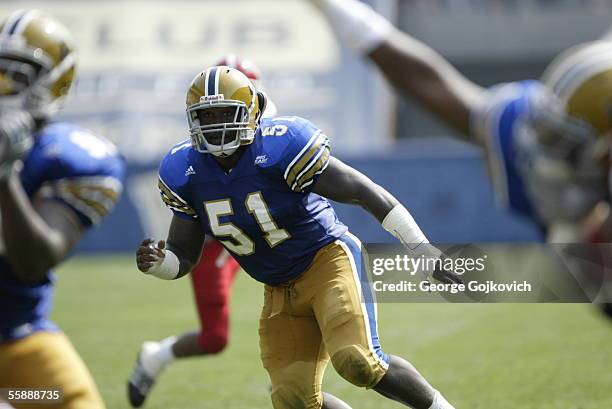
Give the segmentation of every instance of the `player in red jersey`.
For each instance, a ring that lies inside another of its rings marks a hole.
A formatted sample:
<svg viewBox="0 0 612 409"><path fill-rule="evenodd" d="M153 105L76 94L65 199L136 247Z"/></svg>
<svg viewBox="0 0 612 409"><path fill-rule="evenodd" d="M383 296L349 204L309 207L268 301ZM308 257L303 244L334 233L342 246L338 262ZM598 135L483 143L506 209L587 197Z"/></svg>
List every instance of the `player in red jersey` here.
<svg viewBox="0 0 612 409"><path fill-rule="evenodd" d="M136 364L128 382L128 398L133 408L142 406L156 379L167 365L177 359L217 354L225 350L229 337L229 305L232 285L240 267L236 261L219 242L213 239L207 239L204 244L200 261L190 275L200 324L199 330L190 331L178 336L172 336L160 341L147 341L142 344ZM228 54L216 64L232 67L242 72L254 83L257 89L261 90L261 71L252 61L240 58L233 54ZM264 116L271 117L276 115L276 107L268 100Z"/></svg>

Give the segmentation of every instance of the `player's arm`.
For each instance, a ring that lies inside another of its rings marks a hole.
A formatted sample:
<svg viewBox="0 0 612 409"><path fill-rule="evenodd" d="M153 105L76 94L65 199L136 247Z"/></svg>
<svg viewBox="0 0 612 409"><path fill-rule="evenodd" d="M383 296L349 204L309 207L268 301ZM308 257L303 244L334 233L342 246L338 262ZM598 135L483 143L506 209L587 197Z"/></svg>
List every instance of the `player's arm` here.
<svg viewBox="0 0 612 409"><path fill-rule="evenodd" d="M204 234L198 221L186 219L174 215L169 230L168 236L166 241L161 240L156 243L153 239L145 239L137 249L136 258L137 267L141 272L155 276L162 279L171 280L179 278L189 273L198 262L204 241Z"/></svg>
<svg viewBox="0 0 612 409"><path fill-rule="evenodd" d="M377 48L367 55L378 66L390 83L400 91L415 100L429 111L436 115L448 125L465 136L467 140L474 143L481 144L472 133L470 126L471 113L481 104L485 94L485 90L465 77L438 53L423 43L399 31L394 29L386 40Z"/></svg>
<svg viewBox="0 0 612 409"><path fill-rule="evenodd" d="M483 102L485 90L465 77L442 56L424 43L396 29L385 19L365 4L357 0L312 0L323 12L340 41L352 48L359 54L367 57L378 66L391 84L403 93L413 98L428 110L436 115L450 126L463 134L470 142L482 144L470 130L470 115Z"/></svg>
<svg viewBox="0 0 612 409"><path fill-rule="evenodd" d="M16 275L21 279L28 282L38 282L42 280L49 269L60 263L68 254L79 240L84 229L75 213L64 204L53 200L41 199L35 200L33 204L27 196L16 173L0 180L0 212L2 220L2 232L6 250L6 256Z"/></svg>
<svg viewBox="0 0 612 409"><path fill-rule="evenodd" d="M401 215L402 223L406 222L406 234L399 237L405 244L417 245L428 242L408 212L391 194L364 175L332 156L329 138L311 123L303 119L296 117L288 128L289 132L288 138L292 138L292 142L285 152L281 167L285 181L291 190L302 193L313 192L335 201L359 205L372 214L386 228L392 225L388 222L395 219L395 215Z"/></svg>
<svg viewBox="0 0 612 409"><path fill-rule="evenodd" d="M173 212L173 216L166 241L161 240L156 243L153 239L146 239L139 246L136 253L136 262L139 270L144 273L152 275L165 280L171 280L179 278L189 273L198 262L205 237L195 209L189 203L183 190L182 179L177 179L177 175L182 175L182 171L176 174L174 161L181 151L172 149L162 160L159 173L158 186L161 198L165 205Z"/></svg>
<svg viewBox="0 0 612 409"><path fill-rule="evenodd" d="M5 244L6 256L16 275L24 281L34 283L39 282L44 278L47 271L63 260L78 241L83 229L76 215L71 209L59 202L39 198L32 203L23 188L15 164L26 155L33 143L33 136L36 126L32 118L27 112L19 110L4 110L0 116L0 214L3 240Z"/></svg>
<svg viewBox="0 0 612 409"><path fill-rule="evenodd" d="M330 157L329 164L317 181L313 188L313 192L337 202L351 204L359 205L374 216L382 224L386 216L399 204L398 200L385 189L360 172L347 165L335 157ZM427 239L423 236L419 238L419 243Z"/></svg>
<svg viewBox="0 0 612 409"><path fill-rule="evenodd" d="M404 243L414 248L423 243L429 242L406 208L390 193L365 175L344 163L337 158L331 157L328 166L318 179L312 190L313 192L337 202L359 205L375 217L383 226Z"/></svg>
<svg viewBox="0 0 612 409"><path fill-rule="evenodd" d="M338 202L359 205L374 216L384 228L399 240L416 257L422 255L428 257L437 258L441 256L441 252L433 246L429 245L429 241L413 218L408 210L389 192L363 174L331 156L328 166L318 179L313 188L313 192ZM454 273L445 271L434 271L434 277L441 281L451 283L461 283L461 281Z"/></svg>

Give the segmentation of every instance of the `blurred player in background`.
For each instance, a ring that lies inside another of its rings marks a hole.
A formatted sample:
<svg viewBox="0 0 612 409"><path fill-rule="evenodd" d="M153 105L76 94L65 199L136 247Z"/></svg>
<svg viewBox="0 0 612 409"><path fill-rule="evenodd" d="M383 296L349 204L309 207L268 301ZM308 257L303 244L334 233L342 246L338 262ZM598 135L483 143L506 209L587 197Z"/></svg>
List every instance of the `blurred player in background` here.
<svg viewBox="0 0 612 409"><path fill-rule="evenodd" d="M167 365L176 359L216 354L224 350L229 340L229 307L232 283L240 267L238 263L218 241L208 237L205 241L200 259L190 275L193 287L200 327L199 331L192 331L177 337L171 336L159 342L145 342L142 346L135 366L128 382L128 398L133 408L142 406L156 379ZM258 90L262 90L262 75L258 67L250 60L240 58L234 54L229 54L214 65L224 65L238 70L250 79ZM262 117L270 118L277 114L276 106L269 99Z"/></svg>
<svg viewBox="0 0 612 409"><path fill-rule="evenodd" d="M540 81L524 81L498 85L487 90L467 79L439 54L423 43L396 29L367 5L356 0L311 0L325 15L339 40L376 64L395 88L411 97L484 150L498 202L535 223L549 243L612 243L612 219L610 211L610 198L612 189L612 42L598 41L574 47L563 53L550 64ZM568 252L564 259L584 289L591 288L598 292L606 271L602 268L587 272L589 253L597 258L596 264L606 266L606 256L595 247L582 247L581 256L575 257ZM612 318L612 307L608 304L602 307Z"/></svg>
<svg viewBox="0 0 612 409"><path fill-rule="evenodd" d="M54 277L50 270L64 260L78 242L84 231L101 221L120 198L125 164L113 145L72 124L51 122L74 80L76 56L70 34L60 22L42 12L34 10L21 10L12 14L0 24L0 217L1 222L0 249L0 388L63 388L63 403L45 404L45 408L80 409L103 409L104 405L87 369L67 338L48 318L52 305ZM40 405L13 403L18 409L40 407Z"/></svg>
<svg viewBox="0 0 612 409"><path fill-rule="evenodd" d="M467 79L431 48L397 29L367 5L357 0L311 0L323 12L339 40L376 64L395 88L411 97L466 137L468 141L484 148L498 202L536 223L549 242L577 242L588 236L610 240L612 233L604 228L610 194L607 184L609 180L612 119L612 45L607 42L596 42L575 47L562 54L548 67L541 81L525 81L499 85L487 90ZM584 231L584 221L589 218L592 231ZM597 206L597 223L593 219L593 209Z"/></svg>
<svg viewBox="0 0 612 409"><path fill-rule="evenodd" d="M250 60L241 58L235 54L228 54L218 61L215 65L220 66L227 66L238 70L247 76L251 80L258 91L265 92L266 90L263 82L261 70L256 66L254 62ZM265 118L272 118L278 114L278 109L275 103L268 96L265 111L262 117Z"/></svg>
<svg viewBox="0 0 612 409"><path fill-rule="evenodd" d="M345 403L320 390L324 371L330 360L338 373L354 385L373 389L384 396L418 409L452 409L451 405L404 359L383 353L377 331L376 305L362 267L361 244L338 219L326 197L339 202L357 204L367 210L416 257L428 257L435 261L441 254L428 241L406 208L389 193L366 177L331 156L328 138L310 122L297 117L260 118L267 100L241 72L224 66L216 66L203 71L194 78L187 95L187 110L191 139L172 148L161 163L159 184L163 200L174 214L167 241L145 240L137 250L137 265L141 271L163 279L175 279L190 272L198 259L205 234L214 236L233 254L247 273L266 285L259 332L262 361L271 378L273 407L277 409L302 408L327 409L348 408ZM434 276L448 283L459 281L454 274L436 270ZM185 169L194 169L187 175Z"/></svg>

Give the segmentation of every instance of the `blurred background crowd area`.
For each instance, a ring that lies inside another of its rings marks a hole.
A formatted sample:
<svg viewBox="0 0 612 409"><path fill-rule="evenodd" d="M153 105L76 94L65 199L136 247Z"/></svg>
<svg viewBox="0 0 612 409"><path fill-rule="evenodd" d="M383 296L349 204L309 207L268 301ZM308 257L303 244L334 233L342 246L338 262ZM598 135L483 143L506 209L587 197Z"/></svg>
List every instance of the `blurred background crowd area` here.
<svg viewBox="0 0 612 409"><path fill-rule="evenodd" d="M398 98L371 65L338 45L329 27L307 0L184 0L168 1L124 0L49 0L45 1L7 0L0 2L0 14L5 15L18 8L42 8L64 22L73 32L79 51L78 83L61 117L80 124L114 141L127 160L129 172L124 197L113 215L82 242L81 251L131 251L143 236L164 237L170 213L162 206L156 187L157 166L162 156L174 144L188 137L184 101L186 88L195 74L231 52L255 62L263 72L263 85L282 115L301 115L313 121L331 137L334 153L388 188L407 205L434 242L531 241L537 237L532 226L496 207L479 150L450 139L451 132L404 98ZM486 85L526 78L538 78L552 57L569 46L601 37L612 25L612 0L366 0L371 5L405 31L434 47L476 82ZM384 242L392 240L373 220L362 217L361 210L339 205L340 216L365 242Z"/></svg>

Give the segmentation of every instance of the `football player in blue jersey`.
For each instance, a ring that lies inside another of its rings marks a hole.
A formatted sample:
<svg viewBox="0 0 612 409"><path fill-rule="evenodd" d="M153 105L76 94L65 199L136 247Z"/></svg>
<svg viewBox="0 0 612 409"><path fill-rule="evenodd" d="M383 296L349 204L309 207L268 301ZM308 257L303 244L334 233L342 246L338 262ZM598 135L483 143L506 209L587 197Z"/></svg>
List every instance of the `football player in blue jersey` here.
<svg viewBox="0 0 612 409"><path fill-rule="evenodd" d="M173 360L202 356L208 356L221 353L229 342L229 322L231 289L240 267L236 260L232 257L221 243L209 237L204 243L200 260L193 268L190 275L200 327L198 331L192 331L176 336L167 337L159 342L147 341L142 344L135 365L128 381L128 399L133 408L142 406L160 374ZM258 90L262 89L262 74L258 67L250 60L241 58L234 54L227 54L216 65L222 65L237 69L250 79ZM272 117L276 115L276 106L268 99L262 117Z"/></svg>
<svg viewBox="0 0 612 409"><path fill-rule="evenodd" d="M600 41L574 47L560 55L547 69L541 81L525 81L499 85L487 90L467 79L440 55L423 43L396 29L367 5L357 0L311 0L323 12L340 41L375 63L395 88L414 99L464 136L470 142L483 147L498 200L504 206L528 218L540 227L543 238L559 243L576 242L588 237L612 242L612 228L609 209L611 164L610 160L612 128L612 42Z"/></svg>
<svg viewBox="0 0 612 409"><path fill-rule="evenodd" d="M162 199L174 214L166 241L145 240L137 250L136 259L139 271L164 279L175 279L189 273L198 259L205 235L213 236L229 250L248 274L265 285L264 305L260 320L261 359L270 376L273 408L348 408L345 403L321 390L323 373L330 360L338 373L354 385L373 389L387 397L417 409L449 409L453 407L406 360L382 352L377 326L376 305L361 262L361 244L338 219L327 199L360 205L378 219L384 228L400 240L413 256L440 257L440 252L430 244L406 208L384 189L331 155L329 141L324 133L307 120L297 117L260 118L267 100L242 73L229 67L215 66L205 70L194 78L187 95L187 114L192 139L174 146L161 162L159 183ZM435 271L433 276L445 282L461 282L452 272Z"/></svg>
<svg viewBox="0 0 612 409"><path fill-rule="evenodd" d="M48 317L52 306L54 277L50 270L67 257L85 231L102 220L118 200L122 189L124 162L112 144L72 124L51 122L72 84L75 73L75 52L70 34L60 22L39 10L19 10L0 23L0 362L0 388L63 389L63 402L44 406L59 409L103 409L104 405L87 369L66 337ZM13 403L19 409L39 406L25 403Z"/></svg>

